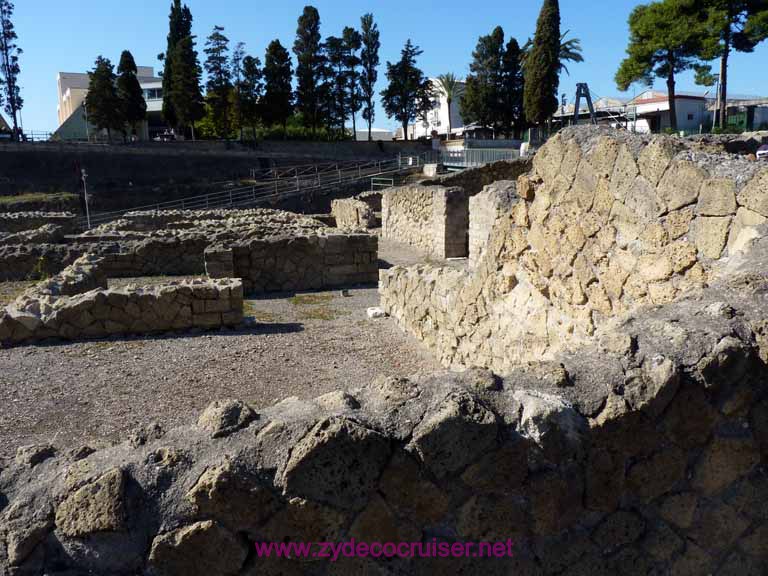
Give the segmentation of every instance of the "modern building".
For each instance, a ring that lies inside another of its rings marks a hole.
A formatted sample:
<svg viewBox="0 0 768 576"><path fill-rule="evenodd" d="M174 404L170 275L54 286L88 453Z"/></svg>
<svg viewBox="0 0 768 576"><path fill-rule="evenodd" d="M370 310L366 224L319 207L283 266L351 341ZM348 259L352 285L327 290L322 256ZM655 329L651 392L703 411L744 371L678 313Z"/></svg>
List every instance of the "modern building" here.
<svg viewBox="0 0 768 576"><path fill-rule="evenodd" d="M374 141L390 141L394 139L394 133L390 130L373 127L371 131L371 139ZM355 137L356 141L368 141L368 132L367 127L357 129Z"/></svg>
<svg viewBox="0 0 768 576"><path fill-rule="evenodd" d="M659 133L671 128L669 99L667 93L653 90L646 90L627 103L627 117L628 127L630 131L641 133ZM696 95L685 93L678 93L675 98L675 108L677 119L677 127L679 131L689 133L697 133L706 131L711 124L711 117L708 110L708 99L703 95Z"/></svg>
<svg viewBox="0 0 768 576"><path fill-rule="evenodd" d="M76 73L60 72L57 76L58 100L58 116L59 126L53 137L64 140L85 140L98 138L97 130L87 122L87 110L84 104L88 91L89 81L89 73ZM144 92L145 100L147 104L147 119L137 132L137 138L142 139L150 139L166 128L162 118L162 79L156 76L153 67L137 66L138 80Z"/></svg>
<svg viewBox="0 0 768 576"><path fill-rule="evenodd" d="M733 128L745 131L764 130L768 130L768 98L764 97L734 95L727 99L727 125ZM710 117L715 118L718 114L716 101L712 100L709 104Z"/></svg>
<svg viewBox="0 0 768 576"><path fill-rule="evenodd" d="M413 140L420 138L430 138L436 133L438 137L447 138L449 111L445 93L440 89L438 79L430 78L435 96L433 103L433 107L428 113L426 119L420 119L415 123L408 126L408 139ZM460 112L460 96L455 96L451 104L450 115L451 137L461 136L464 125ZM465 83L459 82L459 92L464 89ZM401 129L398 136L402 137Z"/></svg>

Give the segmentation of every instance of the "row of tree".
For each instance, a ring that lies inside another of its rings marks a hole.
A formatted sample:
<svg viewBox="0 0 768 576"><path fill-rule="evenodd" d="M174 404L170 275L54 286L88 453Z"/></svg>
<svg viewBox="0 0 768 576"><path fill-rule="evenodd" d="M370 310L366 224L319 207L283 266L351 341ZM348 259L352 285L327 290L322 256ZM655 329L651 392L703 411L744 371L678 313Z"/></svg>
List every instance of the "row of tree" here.
<svg viewBox="0 0 768 576"><path fill-rule="evenodd" d="M720 108L718 116L720 128L725 128L727 121L728 60L734 51L752 52L757 44L768 38L768 0L663 0L646 5L638 6L629 17L630 36L627 54L615 77L619 89L626 90L634 81L652 85L655 76L666 80L669 100L671 129L678 130L675 105L676 75L687 70L695 70L697 84L712 86L718 80ZM709 61L720 60L719 72L716 78Z"/></svg>
<svg viewBox="0 0 768 576"><path fill-rule="evenodd" d="M20 121L20 113L24 103L20 93L18 78L20 71L19 57L23 51L18 47L16 34L12 20L14 6L11 0L0 0L0 102L11 118L14 139L18 139L22 135L19 127Z"/></svg>

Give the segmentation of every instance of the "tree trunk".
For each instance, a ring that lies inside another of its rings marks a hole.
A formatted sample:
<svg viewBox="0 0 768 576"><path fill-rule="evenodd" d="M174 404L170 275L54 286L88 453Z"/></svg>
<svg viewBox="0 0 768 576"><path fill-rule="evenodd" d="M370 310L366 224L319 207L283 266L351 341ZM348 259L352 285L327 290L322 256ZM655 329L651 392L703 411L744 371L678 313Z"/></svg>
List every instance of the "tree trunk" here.
<svg viewBox="0 0 768 576"><path fill-rule="evenodd" d="M451 119L451 107L452 101L451 99L447 99L448 111L448 130L446 138L446 142L447 141L451 139L451 132L452 128Z"/></svg>
<svg viewBox="0 0 768 576"><path fill-rule="evenodd" d="M352 113L352 117L353 137L353 141L356 141L357 137L356 136L356 120L354 111ZM354 109L354 105L353 108Z"/></svg>
<svg viewBox="0 0 768 576"><path fill-rule="evenodd" d="M669 69L670 71L667 78L668 97L670 121L670 125L673 131L677 132L677 121L676 106L675 89L674 66L674 60L670 54L670 59L668 63Z"/></svg>
<svg viewBox="0 0 768 576"><path fill-rule="evenodd" d="M368 119L367 121L368 127L368 142L372 141L372 119ZM369 110L373 107L369 105L368 108Z"/></svg>
<svg viewBox="0 0 768 576"><path fill-rule="evenodd" d="M725 35L725 43L720 65L720 99L719 122L720 128L723 129L727 126L727 84L728 62L730 47L730 23L729 28Z"/></svg>
<svg viewBox="0 0 768 576"><path fill-rule="evenodd" d="M407 121L404 121L402 126L403 128L404 140L407 141L408 141L407 125Z"/></svg>

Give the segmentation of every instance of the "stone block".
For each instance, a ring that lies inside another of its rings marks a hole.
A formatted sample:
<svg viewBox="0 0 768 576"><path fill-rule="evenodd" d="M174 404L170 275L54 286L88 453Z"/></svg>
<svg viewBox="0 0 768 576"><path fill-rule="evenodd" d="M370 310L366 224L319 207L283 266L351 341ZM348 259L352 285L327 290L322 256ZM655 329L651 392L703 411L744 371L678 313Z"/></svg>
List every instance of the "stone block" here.
<svg viewBox="0 0 768 576"><path fill-rule="evenodd" d="M696 207L696 214L704 216L729 216L734 214L737 208L736 199L736 185L734 180L721 178L712 178L704 182L700 191L698 203Z"/></svg>
<svg viewBox="0 0 768 576"><path fill-rule="evenodd" d="M124 498L125 479L123 471L117 468L111 470L92 482L83 486L68 496L56 509L56 522L57 530L63 534L72 537L80 537L100 532L110 532L121 531L125 526L125 518L126 514Z"/></svg>
<svg viewBox="0 0 768 576"><path fill-rule="evenodd" d="M695 244L700 254L706 258L715 259L719 259L727 241L731 219L730 217L698 217L694 223Z"/></svg>
<svg viewBox="0 0 768 576"><path fill-rule="evenodd" d="M738 204L763 216L768 218L768 168L764 168L750 180L738 194Z"/></svg>
<svg viewBox="0 0 768 576"><path fill-rule="evenodd" d="M697 202L699 193L708 177L707 172L689 161L681 160L672 162L658 186L658 194L664 202L668 211L676 210Z"/></svg>

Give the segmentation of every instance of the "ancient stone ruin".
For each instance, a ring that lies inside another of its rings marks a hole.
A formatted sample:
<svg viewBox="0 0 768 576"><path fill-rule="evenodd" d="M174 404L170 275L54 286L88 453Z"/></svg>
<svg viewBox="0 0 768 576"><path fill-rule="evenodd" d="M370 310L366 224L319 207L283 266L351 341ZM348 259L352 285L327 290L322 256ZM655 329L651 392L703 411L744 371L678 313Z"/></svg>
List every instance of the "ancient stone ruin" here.
<svg viewBox="0 0 768 576"><path fill-rule="evenodd" d="M380 378L310 400L289 398L260 411L235 398L213 401L190 426L168 430L149 424L111 448L60 450L51 445L24 446L0 472L0 574L239 575L272 574L509 574L525 576L626 575L759 575L768 573L768 390L766 386L768 344L768 167L682 139L583 128L565 130L539 150L528 173L477 186L455 186L469 214L454 234L424 223L423 240L462 236L469 258L465 266L418 265L381 270L381 304L403 328L422 340L451 370L405 378ZM351 557L340 553L337 559L260 557L258 542L361 542L513 542L514 555L496 558ZM103 289L98 257L84 257L60 275L20 299L43 324L71 306L120 308L121 293ZM191 314L224 301L236 308L241 281L224 279L159 288L146 301L167 297ZM205 248L209 264L220 271L264 269L236 238ZM442 182L414 190L411 199L430 206L454 186ZM403 188L383 193L383 224L407 205ZM365 269L374 250L352 233L348 238ZM310 235L332 255L335 233Z"/></svg>

